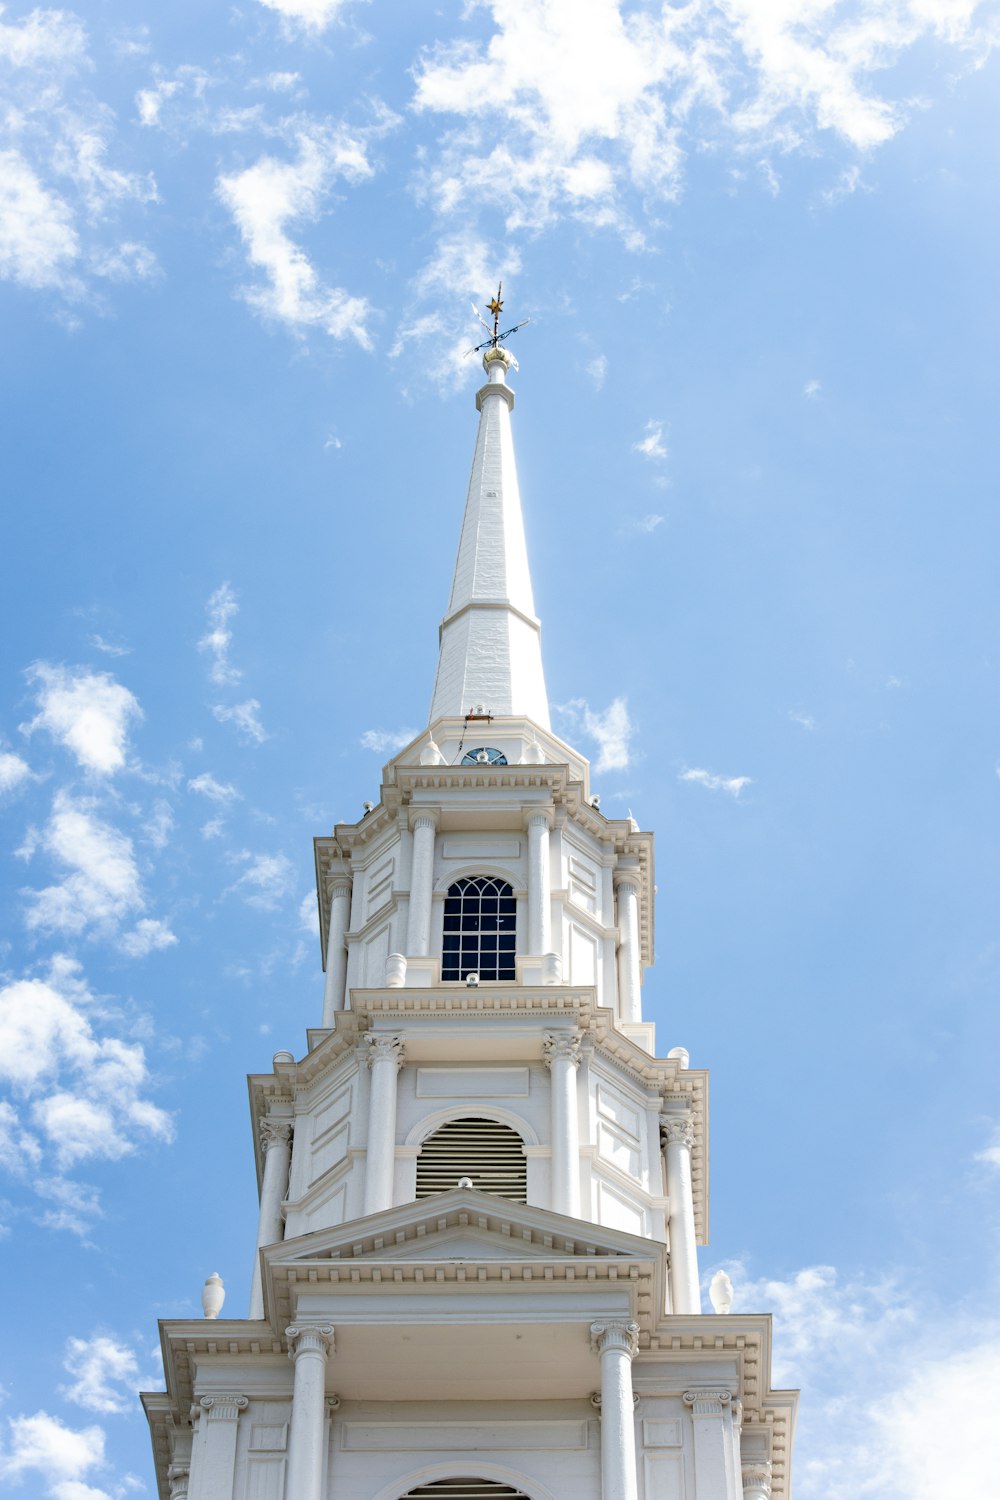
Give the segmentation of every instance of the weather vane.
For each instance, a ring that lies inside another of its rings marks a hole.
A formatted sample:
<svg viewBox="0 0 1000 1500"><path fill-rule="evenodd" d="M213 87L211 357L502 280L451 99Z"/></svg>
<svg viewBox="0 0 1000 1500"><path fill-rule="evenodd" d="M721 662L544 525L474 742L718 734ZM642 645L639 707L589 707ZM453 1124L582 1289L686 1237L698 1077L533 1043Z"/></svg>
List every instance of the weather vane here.
<svg viewBox="0 0 1000 1500"><path fill-rule="evenodd" d="M525 326L531 319L525 319L502 332L499 331L499 320L503 305L501 298L502 282L499 282L496 296L486 305L493 318L492 331L488 322L483 317L478 307L473 302L472 307L478 320L490 336L488 339L468 350L467 354L479 352L487 348L497 348L501 341Z"/></svg>

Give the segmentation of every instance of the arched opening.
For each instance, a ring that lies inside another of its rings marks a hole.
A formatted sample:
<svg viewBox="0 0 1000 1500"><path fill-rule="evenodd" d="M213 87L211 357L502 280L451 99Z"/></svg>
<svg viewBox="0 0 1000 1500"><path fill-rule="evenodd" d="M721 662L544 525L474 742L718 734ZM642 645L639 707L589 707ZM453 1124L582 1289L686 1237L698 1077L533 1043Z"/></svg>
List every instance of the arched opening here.
<svg viewBox="0 0 1000 1500"><path fill-rule="evenodd" d="M483 876L461 879L450 886L445 900L443 928L442 980L463 980L471 973L477 974L482 981L515 979L516 901L511 886L499 878Z"/></svg>
<svg viewBox="0 0 1000 1500"><path fill-rule="evenodd" d="M527 1166L522 1138L513 1129L499 1121L477 1117L448 1120L424 1141L417 1159L416 1180L416 1199L422 1199L456 1188L464 1177L470 1179L474 1188L519 1203L527 1202Z"/></svg>
<svg viewBox="0 0 1000 1500"><path fill-rule="evenodd" d="M408 1491L403 1500L531 1500L523 1491L510 1485L489 1480L466 1477L457 1477L439 1480Z"/></svg>

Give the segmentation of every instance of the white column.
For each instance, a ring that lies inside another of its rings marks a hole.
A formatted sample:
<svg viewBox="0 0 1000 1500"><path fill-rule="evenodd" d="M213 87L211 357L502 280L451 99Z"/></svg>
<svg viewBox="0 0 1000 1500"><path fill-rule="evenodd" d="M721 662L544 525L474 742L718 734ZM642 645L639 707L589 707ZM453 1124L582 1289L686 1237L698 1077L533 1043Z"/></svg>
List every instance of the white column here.
<svg viewBox="0 0 1000 1500"><path fill-rule="evenodd" d="M335 1013L345 1008L347 957L345 938L349 925L351 899L351 883L348 876L334 876L329 880L330 902L330 914L326 956L326 968L323 1011L323 1027L333 1027Z"/></svg>
<svg viewBox="0 0 1000 1500"><path fill-rule="evenodd" d="M626 869L615 872L614 883L617 894L619 939L618 960L619 1016L624 1023L641 1022L641 993L639 915L638 905L640 886L640 878L637 872Z"/></svg>
<svg viewBox="0 0 1000 1500"><path fill-rule="evenodd" d="M683 1401L692 1413L694 1436L694 1462L695 1494L715 1500L738 1500L741 1489L738 1475L734 1472L731 1410L732 1394L728 1388L694 1388L683 1393Z"/></svg>
<svg viewBox="0 0 1000 1500"><path fill-rule="evenodd" d="M170 1500L188 1500L189 1492L190 1466L190 1459L184 1460L175 1459L169 1466L167 1473Z"/></svg>
<svg viewBox="0 0 1000 1500"><path fill-rule="evenodd" d="M433 892L433 865L437 814L433 812L420 812L413 817L410 886L406 957L426 956L430 950L430 930Z"/></svg>
<svg viewBox="0 0 1000 1500"><path fill-rule="evenodd" d="M172 1426L170 1436L170 1462L167 1472L170 1500L189 1500L190 1476L196 1416L195 1411L201 1417L202 1410L199 1406L192 1409L191 1427L187 1428Z"/></svg>
<svg viewBox="0 0 1000 1500"><path fill-rule="evenodd" d="M527 951L533 958L548 954L551 948L551 889L549 831L552 817L548 811L531 812L527 819L528 841L528 867L529 923Z"/></svg>
<svg viewBox="0 0 1000 1500"><path fill-rule="evenodd" d="M578 1109L577 1070L580 1059L580 1033L575 1029L571 1031L546 1033L544 1038L545 1062L551 1073L551 1145L552 1207L554 1211L576 1218L580 1217L580 1169Z"/></svg>
<svg viewBox="0 0 1000 1500"><path fill-rule="evenodd" d="M742 1462L742 1484L743 1500L770 1500L772 1489L771 1483L772 1466L769 1460L751 1460Z"/></svg>
<svg viewBox="0 0 1000 1500"><path fill-rule="evenodd" d="M670 1276L672 1312L682 1314L696 1314L701 1313L691 1167L691 1151L694 1141L694 1123L692 1114L686 1110L665 1113L660 1116L661 1134L666 1160L667 1194L669 1202L670 1257Z"/></svg>
<svg viewBox="0 0 1000 1500"><path fill-rule="evenodd" d="M371 1070L365 1179L365 1215L392 1207L394 1179L397 1087L397 1074L403 1063L404 1052L403 1039L398 1035L369 1033L367 1037L368 1063Z"/></svg>
<svg viewBox="0 0 1000 1500"><path fill-rule="evenodd" d="M288 1184L291 1151L292 1121L262 1117L259 1122L264 1159L257 1239L252 1278L249 1318L259 1319L264 1317L261 1268L259 1252L262 1246L275 1243L284 1238L282 1207Z"/></svg>
<svg viewBox="0 0 1000 1500"><path fill-rule="evenodd" d="M637 1349L638 1324L623 1320L613 1320L592 1324L591 1329L591 1347L601 1358L601 1389L600 1393L601 1435L602 1500L637 1500L637 1486L633 1395L631 1373L631 1364Z"/></svg>
<svg viewBox="0 0 1000 1500"><path fill-rule="evenodd" d="M293 1326L284 1330L289 1343L289 1356L294 1362L294 1378L292 1408L288 1445L285 1500L323 1500L326 1445L325 1375L328 1356L334 1350L334 1329L330 1326Z"/></svg>
<svg viewBox="0 0 1000 1500"><path fill-rule="evenodd" d="M233 1494L238 1420L240 1414L249 1405L247 1396L236 1394L218 1394L202 1397L199 1404L203 1411L199 1421L198 1441L194 1448L188 1493L192 1500L225 1500Z"/></svg>

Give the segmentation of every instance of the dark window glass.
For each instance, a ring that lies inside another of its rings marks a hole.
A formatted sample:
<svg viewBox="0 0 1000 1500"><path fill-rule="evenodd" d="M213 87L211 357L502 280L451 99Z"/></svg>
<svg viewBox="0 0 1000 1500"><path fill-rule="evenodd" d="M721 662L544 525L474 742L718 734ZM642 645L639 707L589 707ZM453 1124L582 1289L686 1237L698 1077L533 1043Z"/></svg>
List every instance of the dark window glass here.
<svg viewBox="0 0 1000 1500"><path fill-rule="evenodd" d="M488 876L462 879L450 887L445 902L442 980L461 980L474 971L482 980L515 979L514 953L516 941L516 903L511 887L503 881Z"/></svg>

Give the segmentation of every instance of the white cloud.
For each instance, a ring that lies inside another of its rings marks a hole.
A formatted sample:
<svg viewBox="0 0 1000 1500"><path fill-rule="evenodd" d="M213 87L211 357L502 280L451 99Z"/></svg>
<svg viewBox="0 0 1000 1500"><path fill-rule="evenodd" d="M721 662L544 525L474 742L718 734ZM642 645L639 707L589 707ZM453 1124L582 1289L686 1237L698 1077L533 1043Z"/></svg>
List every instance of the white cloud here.
<svg viewBox="0 0 1000 1500"><path fill-rule="evenodd" d="M51 814L41 836L41 846L70 872L59 884L26 893L29 899L26 921L29 929L80 934L91 928L112 933L120 920L144 906L144 896L130 838L96 816L92 799L74 799L69 792L59 790L54 799Z"/></svg>
<svg viewBox="0 0 1000 1500"><path fill-rule="evenodd" d="M816 720L812 715L802 711L789 709L788 714L789 719L800 726L804 729L811 732L816 729Z"/></svg>
<svg viewBox="0 0 1000 1500"><path fill-rule="evenodd" d="M299 926L302 931L315 936L319 936L319 916L316 893L311 890L302 898L299 908Z"/></svg>
<svg viewBox="0 0 1000 1500"><path fill-rule="evenodd" d="M605 383L608 367L608 359L601 353L586 364L586 372L594 384L595 390L600 391Z"/></svg>
<svg viewBox="0 0 1000 1500"><path fill-rule="evenodd" d="M39 1197L55 1204L54 1208L45 1210L40 1216L38 1222L44 1227L58 1231L74 1233L85 1242L93 1221L102 1214L98 1193L95 1188L61 1176L33 1178L33 1185Z"/></svg>
<svg viewBox="0 0 1000 1500"><path fill-rule="evenodd" d="M37 1166L41 1158L41 1148L36 1138L21 1125L20 1117L12 1104L5 1100L0 1100L0 1166L15 1176L23 1176L29 1166Z"/></svg>
<svg viewBox="0 0 1000 1500"><path fill-rule="evenodd" d="M107 641L99 634L95 633L89 637L90 644L107 656L120 657L132 653L133 647L115 644Z"/></svg>
<svg viewBox="0 0 1000 1500"><path fill-rule="evenodd" d="M152 811L143 828L144 837L158 851L166 847L175 823L172 807L163 799L157 799Z"/></svg>
<svg viewBox="0 0 1000 1500"><path fill-rule="evenodd" d="M377 753L389 752L393 754L415 739L417 731L410 728L402 728L397 730L381 730L369 729L362 734L359 742L362 747Z"/></svg>
<svg viewBox="0 0 1000 1500"><path fill-rule="evenodd" d="M644 437L636 441L633 445L633 450L653 461L661 461L666 459L668 455L667 450L663 442L663 423L651 418L646 424Z"/></svg>
<svg viewBox="0 0 1000 1500"><path fill-rule="evenodd" d="M48 1484L62 1491L59 1500L73 1495L63 1483L79 1481L93 1469L105 1465L105 1434L98 1425L74 1430L42 1410L30 1416L17 1416L8 1420L8 1443L0 1453L0 1476L18 1479L29 1473L38 1474Z"/></svg>
<svg viewBox="0 0 1000 1500"><path fill-rule="evenodd" d="M85 119L69 111L65 114L63 131L53 153L53 164L57 172L73 181L88 214L96 219L107 213L115 202L131 199L141 202L157 201L157 188L151 174L143 175L123 172L108 163L109 140L113 123L113 112L106 106L100 106Z"/></svg>
<svg viewBox="0 0 1000 1500"><path fill-rule="evenodd" d="M133 1349L106 1335L97 1334L86 1340L73 1336L67 1340L63 1365L72 1382L60 1388L60 1392L69 1400L91 1411L103 1413L124 1413L133 1409L139 1384L139 1360Z"/></svg>
<svg viewBox="0 0 1000 1500"><path fill-rule="evenodd" d="M700 785L712 791L723 791L736 799L745 786L751 784L752 779L747 776L725 777L701 768L690 768L680 772L678 780Z"/></svg>
<svg viewBox="0 0 1000 1500"><path fill-rule="evenodd" d="M350 0L260 0L267 8L278 13L284 20L305 31L319 33L331 25L346 7Z"/></svg>
<svg viewBox="0 0 1000 1500"><path fill-rule="evenodd" d="M245 742L259 744L264 742L269 737L258 715L261 705L258 700L251 698L240 704L234 705L213 705L212 711L217 721L224 723L233 723L239 735Z"/></svg>
<svg viewBox="0 0 1000 1500"><path fill-rule="evenodd" d="M1000 1377L1000 1325L980 1308L934 1307L923 1288L911 1287L902 1275L841 1277L833 1266L811 1266L784 1278L750 1278L741 1263L726 1265L735 1285L734 1311L774 1312L774 1386L802 1386L809 1395L801 1410L796 1442L796 1493L804 1500L934 1500L953 1495L969 1500L992 1500L996 1493L995 1462L985 1434L992 1430L992 1393Z"/></svg>
<svg viewBox="0 0 1000 1500"><path fill-rule="evenodd" d="M45 186L23 155L15 150L0 151L0 277L32 289L61 288L76 290L77 284L70 270L80 254L80 242L74 226L72 209L59 194Z"/></svg>
<svg viewBox="0 0 1000 1500"><path fill-rule="evenodd" d="M629 522L623 529L632 534L649 535L656 531L665 521L665 517L657 513L650 513L643 517Z"/></svg>
<svg viewBox="0 0 1000 1500"><path fill-rule="evenodd" d="M247 303L267 319L274 319L297 333L316 327L337 339L352 338L365 349L372 348L368 326L372 311L366 299L349 295L344 289L325 284L303 248L289 237L288 227L318 221L334 181L340 176L355 184L372 174L363 137L338 129L314 125L297 133L298 157L290 162L265 155L246 170L218 178L216 194L232 216L246 248L249 263L264 273L264 282L242 289Z"/></svg>
<svg viewBox="0 0 1000 1500"><path fill-rule="evenodd" d="M1000 1127L993 1131L991 1142L980 1151L975 1154L974 1160L979 1163L1000 1169ZM997 774L1000 775L1000 767Z"/></svg>
<svg viewBox="0 0 1000 1500"><path fill-rule="evenodd" d="M210 840L220 837L223 833L225 829L225 823L223 819L218 817L209 820L201 826L200 832L203 839Z"/></svg>
<svg viewBox="0 0 1000 1500"><path fill-rule="evenodd" d="M85 769L107 775L122 769L125 765L130 725L142 719L142 711L135 696L108 673L92 673L88 668L70 668L38 661L25 673L34 688L39 711L35 718L20 728L27 735L42 727L68 749Z"/></svg>
<svg viewBox="0 0 1000 1500"><path fill-rule="evenodd" d="M29 765L20 757L12 752L0 752L0 795L12 791L23 785L25 781L30 780L32 775Z"/></svg>
<svg viewBox="0 0 1000 1500"><path fill-rule="evenodd" d="M575 699L557 706L558 711L567 717L572 724L596 742L599 748L598 758L593 768L596 774L627 768L631 762L630 743L636 727L629 717L625 697L616 697L603 712L593 711L584 699Z"/></svg>
<svg viewBox="0 0 1000 1500"><path fill-rule="evenodd" d="M54 67L73 70L86 58L86 32L78 18L67 11L36 8L22 20L9 25L1 19L4 11L0 10L0 57L16 68L36 69L42 67L48 70Z"/></svg>
<svg viewBox="0 0 1000 1500"><path fill-rule="evenodd" d="M209 631L198 641L198 649L210 655L209 679L218 686L232 685L239 681L242 674L230 661L229 654L232 641L232 632L229 627L229 621L240 611L235 593L229 582L223 582L211 595L206 606L209 625Z"/></svg>
<svg viewBox="0 0 1000 1500"><path fill-rule="evenodd" d="M189 780L187 784L189 790L197 793L217 803L224 805L241 798L241 794L235 787L228 783L222 783L206 771Z"/></svg>
<svg viewBox="0 0 1000 1500"><path fill-rule="evenodd" d="M67 11L36 8L21 22L5 25L0 12L0 57L7 63L5 108L0 117L0 276L31 289L57 291L74 303L87 296L87 275L130 279L151 274L156 263L150 251L128 235L119 241L115 224L130 205L144 205L156 200L156 186L151 174L124 170L112 160L116 121L113 109L95 97L88 84L74 79L89 67L86 32L78 19Z"/></svg>
<svg viewBox="0 0 1000 1500"><path fill-rule="evenodd" d="M167 924L159 919L142 918L132 930L121 935L117 945L120 951L130 958L143 958L155 951L160 951L175 945L178 940Z"/></svg>
<svg viewBox="0 0 1000 1500"><path fill-rule="evenodd" d="M257 80L257 85L275 93L299 93L302 82L301 74L291 71L274 71Z"/></svg>
<svg viewBox="0 0 1000 1500"><path fill-rule="evenodd" d="M803 394L809 399L815 399L819 394L822 388L819 380L811 379L803 386Z"/></svg>
<svg viewBox="0 0 1000 1500"><path fill-rule="evenodd" d="M293 893L295 882L295 872L291 861L283 854L271 855L261 854L253 855L248 851L243 851L238 858L247 862L247 869L224 894L239 894L248 905L261 910L274 910Z"/></svg>
<svg viewBox="0 0 1000 1500"><path fill-rule="evenodd" d="M551 0L480 0L480 38L443 42L424 51L415 68L414 108L447 121L442 137L423 159L418 190L437 212L443 229L461 212L470 226L484 209L510 233L537 234L566 217L620 234L627 247L643 247L642 220L655 223L662 203L680 196L688 157L706 151L752 158L772 194L779 185L769 157L797 152L850 158L835 194L855 190L861 169L854 160L889 139L905 124L908 108L891 97L891 68L917 45L935 41L957 49L960 67L977 67L998 40L986 8L965 0L946 6L922 0L863 0L849 8L817 0L730 0L714 5L623 6L618 0L590 0L587 5L554 4Z"/></svg>
<svg viewBox="0 0 1000 1500"><path fill-rule="evenodd" d="M29 1103L33 1123L40 1135L31 1139L45 1144L61 1169L85 1158L116 1159L135 1150L138 1137L173 1138L170 1117L144 1095L148 1074L143 1046L97 1032L104 1013L84 982L78 964L60 955L53 960L46 976L12 980L0 989L0 1085ZM78 1188L59 1178L44 1196L55 1197L66 1219L56 1226L81 1229L81 1211L94 1211ZM7 1134L20 1129L12 1104L3 1114ZM43 1177L34 1186L42 1193Z"/></svg>
<svg viewBox="0 0 1000 1500"><path fill-rule="evenodd" d="M123 241L112 247L92 252L89 262L90 267L95 274L114 282L135 282L151 280L160 275L161 268L155 253L145 244L133 241Z"/></svg>

